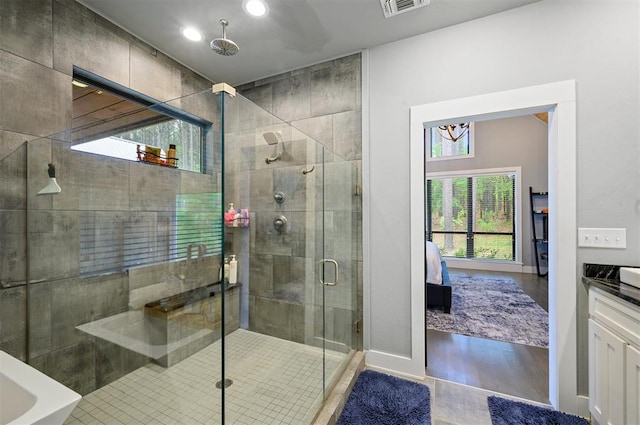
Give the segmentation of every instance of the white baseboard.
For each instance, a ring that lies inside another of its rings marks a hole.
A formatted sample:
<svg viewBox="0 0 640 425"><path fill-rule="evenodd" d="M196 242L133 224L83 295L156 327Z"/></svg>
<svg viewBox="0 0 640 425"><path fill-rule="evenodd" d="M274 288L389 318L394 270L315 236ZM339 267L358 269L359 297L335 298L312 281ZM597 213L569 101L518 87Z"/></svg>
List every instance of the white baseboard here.
<svg viewBox="0 0 640 425"><path fill-rule="evenodd" d="M423 361L418 367L415 360L410 358L393 354L381 352L373 350L368 350L366 353L366 357L365 361L368 368L374 369L379 371L402 376L416 380L423 380L426 375L426 369Z"/></svg>
<svg viewBox="0 0 640 425"><path fill-rule="evenodd" d="M374 365L366 364L366 369L371 370L389 375L395 376L400 378L409 379L418 382L424 382L426 376L421 378L417 376L411 375L393 370L380 367Z"/></svg>

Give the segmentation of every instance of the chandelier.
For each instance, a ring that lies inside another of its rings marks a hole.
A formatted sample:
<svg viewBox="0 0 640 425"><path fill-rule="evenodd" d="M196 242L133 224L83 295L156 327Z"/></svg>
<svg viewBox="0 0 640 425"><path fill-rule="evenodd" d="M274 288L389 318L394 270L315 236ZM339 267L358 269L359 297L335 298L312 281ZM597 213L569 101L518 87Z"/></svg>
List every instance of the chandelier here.
<svg viewBox="0 0 640 425"><path fill-rule="evenodd" d="M464 137L468 133L469 129L470 123L462 123L458 124L449 124L436 127L438 132L442 138L455 142Z"/></svg>

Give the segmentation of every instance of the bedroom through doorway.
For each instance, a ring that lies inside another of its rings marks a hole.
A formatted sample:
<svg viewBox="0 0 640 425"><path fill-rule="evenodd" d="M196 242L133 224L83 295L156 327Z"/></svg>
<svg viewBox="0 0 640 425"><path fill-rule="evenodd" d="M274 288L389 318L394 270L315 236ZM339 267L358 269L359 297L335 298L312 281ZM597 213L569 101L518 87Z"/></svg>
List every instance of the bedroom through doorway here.
<svg viewBox="0 0 640 425"><path fill-rule="evenodd" d="M549 403L548 387L549 383L549 351L546 347L510 342L485 336L473 336L430 328L430 318L426 320L427 355L426 374L430 377L467 385L544 403ZM453 281L484 283L492 284L496 282L510 286L515 285L536 302L544 314L548 314L548 287L546 278L529 273L500 272L449 268L449 273ZM456 314L456 307L452 307L452 314Z"/></svg>
<svg viewBox="0 0 640 425"><path fill-rule="evenodd" d="M536 273L535 251L532 241L532 218L529 212L529 186L538 191L548 191L548 131L546 114L529 114L463 124L442 125L439 129L425 129L425 199L426 283L426 374L431 377L459 383L549 404L549 359L548 280ZM442 282L435 282L434 274L442 273ZM429 260L434 245L437 261Z"/></svg>
<svg viewBox="0 0 640 425"><path fill-rule="evenodd" d="M576 314L578 306L578 280L577 253L574 246L560 241L577 240L577 188L576 81L565 80L416 105L410 108L410 153L411 229L423 231L411 231L411 314L412 356L406 364L408 373L420 375L425 373L426 352L425 299L425 237L424 186L425 174L424 151L424 128L455 122L498 119L521 115L545 112L549 113L548 138L548 265L549 353L549 401L554 408L582 416L588 415L588 400L578 394L579 371L584 363L584 357L576 348L578 333Z"/></svg>

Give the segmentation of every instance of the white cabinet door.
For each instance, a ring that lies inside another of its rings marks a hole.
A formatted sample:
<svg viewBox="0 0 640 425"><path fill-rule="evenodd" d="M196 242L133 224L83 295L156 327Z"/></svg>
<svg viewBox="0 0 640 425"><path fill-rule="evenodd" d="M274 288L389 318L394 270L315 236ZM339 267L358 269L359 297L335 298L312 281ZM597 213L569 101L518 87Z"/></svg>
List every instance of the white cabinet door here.
<svg viewBox="0 0 640 425"><path fill-rule="evenodd" d="M640 424L640 350L628 345L626 354L627 360L626 366L627 392L626 396L627 412L627 424Z"/></svg>
<svg viewBox="0 0 640 425"><path fill-rule="evenodd" d="M625 352L626 342L593 320L589 318L589 407L594 419L601 425L625 425L624 396L625 391L624 384Z"/></svg>

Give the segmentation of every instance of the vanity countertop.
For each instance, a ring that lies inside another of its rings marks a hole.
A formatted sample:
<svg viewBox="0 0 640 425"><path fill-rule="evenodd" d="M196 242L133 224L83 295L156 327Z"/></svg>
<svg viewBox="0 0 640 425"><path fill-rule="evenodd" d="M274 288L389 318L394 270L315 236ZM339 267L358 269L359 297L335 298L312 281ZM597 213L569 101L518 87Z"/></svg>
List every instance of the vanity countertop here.
<svg viewBox="0 0 640 425"><path fill-rule="evenodd" d="M626 266L591 264L585 263L583 267L583 273L582 282L592 287L597 288L616 297L628 302L636 306L640 307L640 289L620 282L619 275L619 269Z"/></svg>

